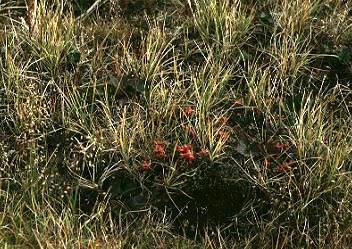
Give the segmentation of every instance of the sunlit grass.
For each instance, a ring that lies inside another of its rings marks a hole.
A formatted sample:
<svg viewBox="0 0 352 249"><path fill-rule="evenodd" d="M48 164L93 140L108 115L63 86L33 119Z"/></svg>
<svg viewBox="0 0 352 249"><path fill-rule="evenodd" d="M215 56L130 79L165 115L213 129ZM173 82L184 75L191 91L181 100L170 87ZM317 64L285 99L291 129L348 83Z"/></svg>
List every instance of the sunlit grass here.
<svg viewBox="0 0 352 249"><path fill-rule="evenodd" d="M48 2L32 0L24 7L13 1L0 4L0 120L0 243L3 247L74 248L250 248L350 247L351 243L351 171L352 133L350 81L352 77L350 48L352 20L349 14L352 10L350 2L323 0L314 2L306 0L288 1L217 1L213 0L165 1L97 1L96 9L76 18L77 6L71 1Z"/></svg>

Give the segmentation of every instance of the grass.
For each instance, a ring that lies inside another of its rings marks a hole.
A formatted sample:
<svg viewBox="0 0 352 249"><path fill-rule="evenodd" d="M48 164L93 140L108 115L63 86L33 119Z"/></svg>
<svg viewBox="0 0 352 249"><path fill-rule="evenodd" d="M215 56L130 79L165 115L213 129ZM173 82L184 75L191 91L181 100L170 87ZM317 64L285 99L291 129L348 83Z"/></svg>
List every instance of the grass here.
<svg viewBox="0 0 352 249"><path fill-rule="evenodd" d="M352 5L347 1L322 0L313 2L307 0L287 1L217 1L213 0L163 1L51 1L25 1L0 1L0 202L0 244L4 247L55 248L225 248L340 248L351 246L352 222L352 190L351 63Z"/></svg>

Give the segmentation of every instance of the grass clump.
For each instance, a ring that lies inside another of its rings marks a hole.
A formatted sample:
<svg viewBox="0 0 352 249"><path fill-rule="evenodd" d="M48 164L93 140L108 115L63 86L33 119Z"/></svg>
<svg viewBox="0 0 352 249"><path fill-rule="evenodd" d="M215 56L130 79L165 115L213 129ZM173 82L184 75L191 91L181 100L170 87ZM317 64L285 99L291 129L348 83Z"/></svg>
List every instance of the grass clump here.
<svg viewBox="0 0 352 249"><path fill-rule="evenodd" d="M167 1L40 1L32 0L24 4L19 1L0 3L1 46L0 63L0 201L0 243L5 247L15 246L52 248L73 247L233 248L242 247L284 248L317 247L348 247L351 243L351 160L352 142L350 81L351 77L351 6L348 2L323 0L313 3L307 0L275 2L215 1L211 0Z"/></svg>

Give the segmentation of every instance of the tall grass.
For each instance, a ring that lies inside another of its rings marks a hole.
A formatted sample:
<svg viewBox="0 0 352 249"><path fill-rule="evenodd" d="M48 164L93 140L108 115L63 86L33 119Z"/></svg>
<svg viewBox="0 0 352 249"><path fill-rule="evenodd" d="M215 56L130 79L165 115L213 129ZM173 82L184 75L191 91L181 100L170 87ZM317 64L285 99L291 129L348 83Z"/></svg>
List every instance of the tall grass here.
<svg viewBox="0 0 352 249"><path fill-rule="evenodd" d="M351 78L351 3L344 1L319 0L315 2L304 0L273 2L217 1L213 0L165 1L101 1L94 12L86 12L83 19L74 17L75 1L33 1L24 6L13 1L0 4L0 71L0 244L4 247L65 248L69 247L116 248L250 248L350 247L351 241L351 160L352 142L350 82Z"/></svg>

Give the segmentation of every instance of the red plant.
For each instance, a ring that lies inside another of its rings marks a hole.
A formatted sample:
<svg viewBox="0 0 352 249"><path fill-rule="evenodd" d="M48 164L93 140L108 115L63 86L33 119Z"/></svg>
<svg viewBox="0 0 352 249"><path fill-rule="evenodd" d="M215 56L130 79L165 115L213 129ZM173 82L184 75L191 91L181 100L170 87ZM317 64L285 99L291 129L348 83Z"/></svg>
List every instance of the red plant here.
<svg viewBox="0 0 352 249"><path fill-rule="evenodd" d="M293 160L288 161L290 162L283 162L283 164L276 167L276 172L279 173L283 172L285 170L290 168L293 163L294 165L295 161Z"/></svg>
<svg viewBox="0 0 352 249"><path fill-rule="evenodd" d="M189 107L184 108L185 115L187 116L191 116L193 112L193 111L192 107L188 106Z"/></svg>
<svg viewBox="0 0 352 249"><path fill-rule="evenodd" d="M187 130L188 136L191 138L195 137L196 133L192 128L190 128L186 125L182 125L183 129Z"/></svg>
<svg viewBox="0 0 352 249"><path fill-rule="evenodd" d="M222 125L226 123L228 119L226 116L224 116L220 118L219 121L219 125Z"/></svg>
<svg viewBox="0 0 352 249"><path fill-rule="evenodd" d="M181 153L180 156L183 157L188 158L188 162L191 163L192 163L195 158L191 151L187 151L186 153Z"/></svg>
<svg viewBox="0 0 352 249"><path fill-rule="evenodd" d="M191 145L181 145L183 146L178 146L178 151L182 153L183 152L184 153L188 151L190 151L191 147Z"/></svg>
<svg viewBox="0 0 352 249"><path fill-rule="evenodd" d="M277 153L280 153L281 151L281 146L282 148L281 143L276 143L275 145L275 149Z"/></svg>
<svg viewBox="0 0 352 249"><path fill-rule="evenodd" d="M198 156L202 156L207 154L209 152L207 150L203 149L200 150L200 151L195 154Z"/></svg>
<svg viewBox="0 0 352 249"><path fill-rule="evenodd" d="M190 138L196 137L195 136L196 134L194 130L190 128L188 131L188 134Z"/></svg>
<svg viewBox="0 0 352 249"><path fill-rule="evenodd" d="M155 146L158 145L162 146L164 143L165 142L159 141L154 140L153 143Z"/></svg>
<svg viewBox="0 0 352 249"><path fill-rule="evenodd" d="M234 103L239 106L243 105L243 103L242 99L237 99L233 101L235 102Z"/></svg>
<svg viewBox="0 0 352 249"><path fill-rule="evenodd" d="M154 153L158 156L156 157L163 158L167 157L166 152L165 154L163 146L164 142L160 141L156 141L154 140L153 142L155 147L154 149Z"/></svg>
<svg viewBox="0 0 352 249"><path fill-rule="evenodd" d="M156 153L163 153L164 151L163 147L160 145L156 145L154 151Z"/></svg>
<svg viewBox="0 0 352 249"><path fill-rule="evenodd" d="M275 144L275 148L277 153L279 154L281 152L281 148L285 149L286 150L287 150L289 146L289 142L286 141L285 143L279 143L279 142Z"/></svg>
<svg viewBox="0 0 352 249"><path fill-rule="evenodd" d="M150 168L151 164L151 163L146 161L145 159L141 164L141 167L147 170L148 169Z"/></svg>
<svg viewBox="0 0 352 249"><path fill-rule="evenodd" d="M219 135L219 139L222 140L226 138L227 136L227 132L222 130L221 129L218 133Z"/></svg>
<svg viewBox="0 0 352 249"><path fill-rule="evenodd" d="M181 145L183 146L178 146L178 151L180 152L180 156L183 157L188 158L188 162L191 163L192 163L195 158L191 151L191 145Z"/></svg>

